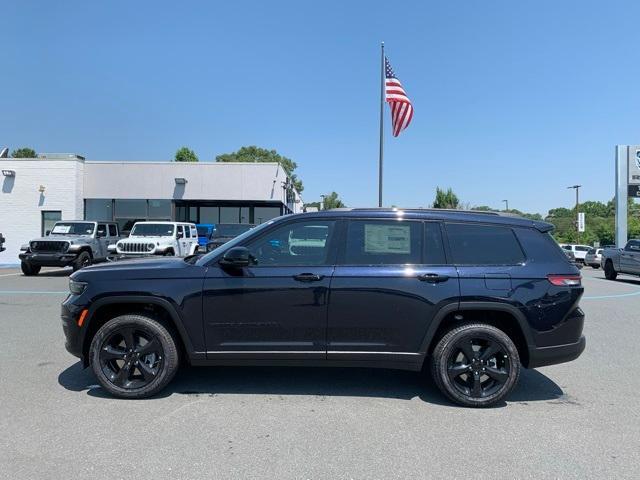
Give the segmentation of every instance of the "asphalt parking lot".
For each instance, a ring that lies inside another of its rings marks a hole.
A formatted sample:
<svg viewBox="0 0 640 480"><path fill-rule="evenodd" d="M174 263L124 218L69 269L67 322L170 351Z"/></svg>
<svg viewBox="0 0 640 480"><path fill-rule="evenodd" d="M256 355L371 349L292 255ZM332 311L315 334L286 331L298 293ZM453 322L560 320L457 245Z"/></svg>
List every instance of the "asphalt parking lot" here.
<svg viewBox="0 0 640 480"><path fill-rule="evenodd" d="M524 371L518 387L503 405L486 411L461 408L448 403L432 384L416 373L378 370L293 368L194 368L181 371L166 393L155 399L135 401L114 400L103 393L92 375L65 351L58 306L66 295L68 271L46 270L36 278L25 278L15 269L0 270L0 478L313 478L352 479L367 478L640 478L640 375L632 369L640 365L640 321L640 280L622 275L617 282L606 281L601 270L582 270L586 290L582 305L586 313L587 350L573 363Z"/></svg>

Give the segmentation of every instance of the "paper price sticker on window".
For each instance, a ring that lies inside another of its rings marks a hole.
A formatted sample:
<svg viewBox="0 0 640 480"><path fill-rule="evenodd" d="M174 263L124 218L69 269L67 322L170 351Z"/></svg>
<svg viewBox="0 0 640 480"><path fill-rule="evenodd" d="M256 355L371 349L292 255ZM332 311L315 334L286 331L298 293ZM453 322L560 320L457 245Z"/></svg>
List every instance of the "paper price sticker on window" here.
<svg viewBox="0 0 640 480"><path fill-rule="evenodd" d="M51 233L60 234L67 234L70 230L71 226L69 225L55 225L52 230Z"/></svg>
<svg viewBox="0 0 640 480"><path fill-rule="evenodd" d="M410 226L406 225L385 225L365 224L364 233L365 238L364 249L365 253L388 253L409 254L411 242L410 239Z"/></svg>

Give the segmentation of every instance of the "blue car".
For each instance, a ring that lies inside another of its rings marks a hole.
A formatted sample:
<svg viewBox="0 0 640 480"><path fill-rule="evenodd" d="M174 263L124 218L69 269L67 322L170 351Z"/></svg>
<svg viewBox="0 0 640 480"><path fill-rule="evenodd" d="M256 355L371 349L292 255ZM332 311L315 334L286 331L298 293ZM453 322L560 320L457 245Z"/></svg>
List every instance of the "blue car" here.
<svg viewBox="0 0 640 480"><path fill-rule="evenodd" d="M216 224L197 224L196 226L198 234L198 245L204 249L207 245L212 235L216 228Z"/></svg>

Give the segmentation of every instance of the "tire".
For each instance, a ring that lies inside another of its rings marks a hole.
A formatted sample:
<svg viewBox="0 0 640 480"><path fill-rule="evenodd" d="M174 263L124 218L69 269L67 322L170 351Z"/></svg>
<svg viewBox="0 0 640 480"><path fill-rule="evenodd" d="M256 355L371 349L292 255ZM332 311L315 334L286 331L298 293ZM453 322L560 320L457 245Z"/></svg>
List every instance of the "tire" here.
<svg viewBox="0 0 640 480"><path fill-rule="evenodd" d="M596 264L593 264L591 265L593 269L599 269L600 267L600 266Z"/></svg>
<svg viewBox="0 0 640 480"><path fill-rule="evenodd" d="M74 261L72 265L74 272L84 267L92 265L92 258L88 251L82 251Z"/></svg>
<svg viewBox="0 0 640 480"><path fill-rule="evenodd" d="M174 249L169 249L162 255L165 256L175 256L175 254L173 250Z"/></svg>
<svg viewBox="0 0 640 480"><path fill-rule="evenodd" d="M41 270L41 266L32 265L32 264L28 262L22 261L21 264L21 269L24 275L27 276L33 276L37 275L40 271Z"/></svg>
<svg viewBox="0 0 640 480"><path fill-rule="evenodd" d="M617 276L617 273L614 268L611 260L607 260L604 267L605 278L609 280L616 280Z"/></svg>
<svg viewBox="0 0 640 480"><path fill-rule="evenodd" d="M92 340L89 353L90 363L100 385L112 395L119 398L138 399L150 397L161 391L173 378L179 368L179 354L175 339L164 325L154 319L138 314L128 314L111 319L99 329ZM140 342L144 338L146 343ZM127 332L131 332L130 337Z"/></svg>
<svg viewBox="0 0 640 480"><path fill-rule="evenodd" d="M517 383L520 373L520 361L517 349L510 337L496 327L480 323L471 323L452 329L440 339L431 356L431 372L435 382L444 395L457 404L469 407L490 407L505 398ZM478 350L474 349L473 345L478 345ZM464 351L470 352L465 355Z"/></svg>

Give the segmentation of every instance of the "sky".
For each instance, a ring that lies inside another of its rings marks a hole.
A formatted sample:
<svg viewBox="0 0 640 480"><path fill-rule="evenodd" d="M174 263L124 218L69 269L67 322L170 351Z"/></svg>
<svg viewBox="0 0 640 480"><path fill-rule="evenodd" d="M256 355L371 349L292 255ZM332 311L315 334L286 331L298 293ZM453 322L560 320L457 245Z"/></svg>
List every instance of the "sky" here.
<svg viewBox="0 0 640 480"><path fill-rule="evenodd" d="M0 146L31 146L39 152L75 152L91 160L171 160L178 147L189 146L205 162L249 144L273 149L297 162L306 202L318 200L320 195L336 190L348 206L377 206L380 69L380 41L415 108L413 123L396 139L390 133L389 108L385 105L384 205L416 208L432 203L436 187L451 187L466 206L503 207L506 198L510 208L545 214L550 208L574 205L574 191L565 187L581 183L581 199L608 201L614 194L614 145L640 143L640 1L395 1L254 1L108 1L3 1L0 48Z"/></svg>

